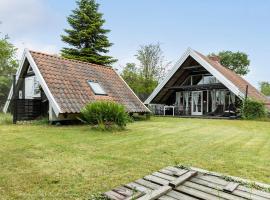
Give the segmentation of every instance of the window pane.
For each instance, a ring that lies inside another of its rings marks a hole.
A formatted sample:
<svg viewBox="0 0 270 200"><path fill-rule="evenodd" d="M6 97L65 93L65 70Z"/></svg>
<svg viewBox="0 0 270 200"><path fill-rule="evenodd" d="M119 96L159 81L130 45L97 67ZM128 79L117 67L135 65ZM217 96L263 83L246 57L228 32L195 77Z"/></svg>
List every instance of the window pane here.
<svg viewBox="0 0 270 200"><path fill-rule="evenodd" d="M100 95L106 95L107 94L100 85L100 84L96 82L88 81L89 84L95 94Z"/></svg>

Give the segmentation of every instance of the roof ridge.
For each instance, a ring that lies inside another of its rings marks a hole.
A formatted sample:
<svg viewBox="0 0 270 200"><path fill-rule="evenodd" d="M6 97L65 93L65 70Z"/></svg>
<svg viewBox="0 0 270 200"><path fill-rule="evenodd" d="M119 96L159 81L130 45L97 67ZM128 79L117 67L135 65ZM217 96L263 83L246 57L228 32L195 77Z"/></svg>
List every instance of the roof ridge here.
<svg viewBox="0 0 270 200"><path fill-rule="evenodd" d="M38 51L33 50L29 50L30 53L42 54L43 55L52 57L62 60L70 61L71 62L84 64L91 65L104 68L113 70L114 71L115 71L111 66L107 66L93 63L82 61L74 59L65 58L60 56L51 54Z"/></svg>

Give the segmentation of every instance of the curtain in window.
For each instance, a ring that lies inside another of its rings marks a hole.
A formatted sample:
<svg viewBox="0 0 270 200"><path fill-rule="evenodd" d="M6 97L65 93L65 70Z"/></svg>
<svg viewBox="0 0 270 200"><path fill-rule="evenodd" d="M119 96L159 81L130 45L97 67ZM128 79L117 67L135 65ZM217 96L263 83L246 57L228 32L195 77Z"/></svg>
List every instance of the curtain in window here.
<svg viewBox="0 0 270 200"><path fill-rule="evenodd" d="M193 99L195 106L195 111L193 108L193 111L197 112L198 110L199 97L199 93L195 92L197 93L193 93Z"/></svg>
<svg viewBox="0 0 270 200"><path fill-rule="evenodd" d="M220 91L220 104L223 105L225 104L225 91L223 90L224 91Z"/></svg>
<svg viewBox="0 0 270 200"><path fill-rule="evenodd" d="M185 108L187 112L189 105L189 92L184 92Z"/></svg>
<svg viewBox="0 0 270 200"><path fill-rule="evenodd" d="M233 104L235 104L235 94L231 92L230 95L232 105Z"/></svg>
<svg viewBox="0 0 270 200"><path fill-rule="evenodd" d="M212 90L211 93L212 107L212 111L213 113L216 109L216 91L214 90Z"/></svg>
<svg viewBox="0 0 270 200"><path fill-rule="evenodd" d="M181 102L180 103L181 96L181 92L176 92L176 99L175 104L176 106L180 106Z"/></svg>

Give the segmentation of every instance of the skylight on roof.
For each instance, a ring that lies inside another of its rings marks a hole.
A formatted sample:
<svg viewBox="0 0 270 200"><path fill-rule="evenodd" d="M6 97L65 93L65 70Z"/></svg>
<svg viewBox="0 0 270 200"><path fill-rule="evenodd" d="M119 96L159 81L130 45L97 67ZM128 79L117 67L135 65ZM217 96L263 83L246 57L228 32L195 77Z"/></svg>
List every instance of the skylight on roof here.
<svg viewBox="0 0 270 200"><path fill-rule="evenodd" d="M93 91L96 95L107 95L107 93L105 91L98 82L90 81L88 81L88 83Z"/></svg>

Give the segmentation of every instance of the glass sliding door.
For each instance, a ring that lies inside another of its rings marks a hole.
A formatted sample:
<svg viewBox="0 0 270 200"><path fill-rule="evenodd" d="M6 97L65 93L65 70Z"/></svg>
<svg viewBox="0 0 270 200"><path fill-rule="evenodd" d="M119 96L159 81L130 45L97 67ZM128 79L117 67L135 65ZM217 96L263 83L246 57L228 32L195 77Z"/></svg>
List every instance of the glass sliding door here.
<svg viewBox="0 0 270 200"><path fill-rule="evenodd" d="M202 99L203 101L202 94L203 94L202 91L193 91L192 94L192 115L202 115L203 111L202 113L203 109L202 108L203 103Z"/></svg>

